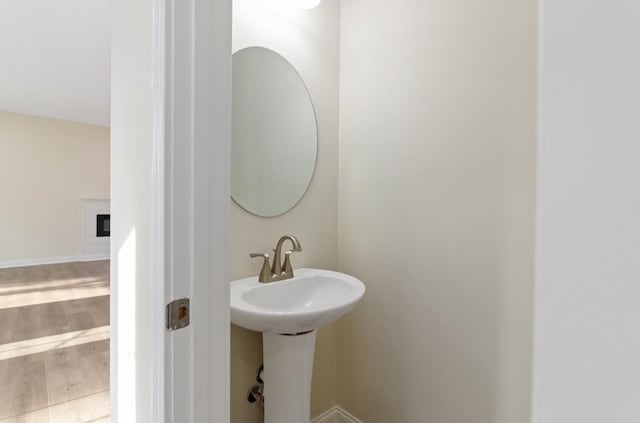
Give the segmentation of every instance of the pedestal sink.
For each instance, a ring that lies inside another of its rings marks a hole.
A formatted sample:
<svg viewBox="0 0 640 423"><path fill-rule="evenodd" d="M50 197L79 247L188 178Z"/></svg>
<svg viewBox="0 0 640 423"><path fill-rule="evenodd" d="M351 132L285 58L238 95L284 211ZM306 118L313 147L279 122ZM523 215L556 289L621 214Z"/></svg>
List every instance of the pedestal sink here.
<svg viewBox="0 0 640 423"><path fill-rule="evenodd" d="M333 322L352 310L365 293L365 287L361 281L344 273L314 269L296 269L294 278L270 283L261 283L254 277L231 282L231 321L238 326L263 333L265 423L310 423L310 394L316 334L316 329Z"/></svg>

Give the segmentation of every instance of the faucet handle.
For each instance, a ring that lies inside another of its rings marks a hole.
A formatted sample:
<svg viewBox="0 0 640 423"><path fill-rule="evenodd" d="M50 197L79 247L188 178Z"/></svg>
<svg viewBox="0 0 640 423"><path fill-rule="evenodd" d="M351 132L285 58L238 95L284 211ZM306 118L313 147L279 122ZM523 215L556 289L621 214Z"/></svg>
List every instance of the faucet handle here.
<svg viewBox="0 0 640 423"><path fill-rule="evenodd" d="M293 271L293 267L291 263L290 258L291 254L297 250L291 250L285 252L285 257L283 266L282 270L287 276L291 278L294 277Z"/></svg>
<svg viewBox="0 0 640 423"><path fill-rule="evenodd" d="M269 258L270 258L269 254L259 253L251 253L250 256L252 258L263 258L264 260L259 276L259 282L269 282L271 279L272 273L271 275L271 270L269 262Z"/></svg>

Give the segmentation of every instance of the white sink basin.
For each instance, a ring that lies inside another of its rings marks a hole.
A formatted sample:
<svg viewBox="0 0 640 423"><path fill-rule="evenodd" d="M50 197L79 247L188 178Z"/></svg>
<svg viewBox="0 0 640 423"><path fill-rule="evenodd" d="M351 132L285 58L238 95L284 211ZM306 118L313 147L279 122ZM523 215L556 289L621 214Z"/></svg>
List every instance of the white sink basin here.
<svg viewBox="0 0 640 423"><path fill-rule="evenodd" d="M343 273L314 269L296 269L292 279L268 283L259 283L256 276L231 282L231 320L234 324L254 331L281 334L297 334L317 329L338 319L353 309L365 293L365 285L359 280Z"/></svg>
<svg viewBox="0 0 640 423"><path fill-rule="evenodd" d="M257 276L232 282L230 291L231 321L238 326L263 333L264 385L264 423L310 423L310 395L316 334L315 330L336 320L352 310L365 293L364 283L344 273L313 269L295 269L294 278L270 283L259 283Z"/></svg>

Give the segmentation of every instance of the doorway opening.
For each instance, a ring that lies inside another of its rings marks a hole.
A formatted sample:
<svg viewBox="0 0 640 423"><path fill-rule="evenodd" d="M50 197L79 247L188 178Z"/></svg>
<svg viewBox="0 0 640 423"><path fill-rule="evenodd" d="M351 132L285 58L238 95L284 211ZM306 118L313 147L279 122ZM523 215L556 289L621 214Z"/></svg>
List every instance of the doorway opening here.
<svg viewBox="0 0 640 423"><path fill-rule="evenodd" d="M0 383L0 422L30 421L37 422L108 422L110 418L110 86L110 2L106 0L91 2L71 0L62 5L42 0L4 4L0 23L0 39L14 41L0 44L5 65L0 68L0 190L2 197L0 208Z"/></svg>

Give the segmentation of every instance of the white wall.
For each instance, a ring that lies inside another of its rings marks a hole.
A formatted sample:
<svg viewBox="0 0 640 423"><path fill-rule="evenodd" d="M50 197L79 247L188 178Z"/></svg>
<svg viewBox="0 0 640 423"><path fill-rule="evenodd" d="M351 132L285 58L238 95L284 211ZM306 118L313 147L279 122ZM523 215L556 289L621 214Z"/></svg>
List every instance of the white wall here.
<svg viewBox="0 0 640 423"><path fill-rule="evenodd" d="M154 287L152 277L152 255L154 251L152 240L155 233L152 223L154 212L152 201L154 147L153 58L153 32L154 0L130 2L125 0L113 1L112 15L111 122L111 153L114 160L111 170L112 191L111 202L112 221L111 236L111 325L112 331L110 360L111 368L111 418L113 422L153 422L157 405L154 401L157 371L155 357L157 341L156 336L159 322Z"/></svg>
<svg viewBox="0 0 640 423"><path fill-rule="evenodd" d="M334 270L337 266L338 112L339 64L339 0L325 0L316 8L306 11L293 8L291 1L237 0L233 2L233 51L250 46L260 46L272 49L282 55L297 69L308 88L315 108L318 125L318 158L316 170L309 189L302 201L285 215L273 218L262 218L251 215L232 202L230 220L230 271L232 280L258 274L261 263L248 257L250 252L269 252L282 234L291 233L300 239L304 251L291 258L295 267L316 267ZM246 402L246 392L255 381L255 371L262 361L261 334L232 326L231 338L231 413L233 423L251 423L263 421L260 407ZM321 329L318 335L312 393L312 414L317 415L336 404L337 367L336 326Z"/></svg>
<svg viewBox="0 0 640 423"><path fill-rule="evenodd" d="M4 112L0 113L0 266L19 265L80 259L84 254L83 231L83 210L82 199L95 198L109 198L109 168L110 164L109 141L109 128Z"/></svg>
<svg viewBox="0 0 640 423"><path fill-rule="evenodd" d="M536 2L532 0L443 1L433 0L345 0L341 10L341 55L339 203L339 269L363 279L368 292L353 313L339 324L338 403L367 423L407 422L456 423L524 423L529 420L532 324L536 70Z"/></svg>
<svg viewBox="0 0 640 423"><path fill-rule="evenodd" d="M538 237L534 422L627 423L640 421L640 49L640 4L634 0L595 1L563 0L542 2L541 14L540 131L538 153Z"/></svg>

